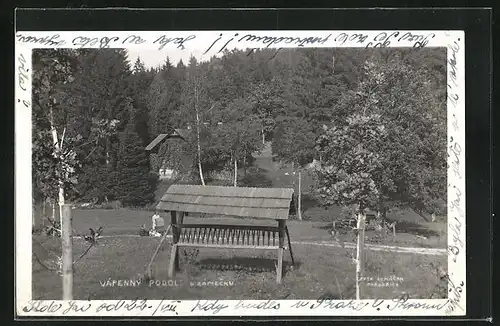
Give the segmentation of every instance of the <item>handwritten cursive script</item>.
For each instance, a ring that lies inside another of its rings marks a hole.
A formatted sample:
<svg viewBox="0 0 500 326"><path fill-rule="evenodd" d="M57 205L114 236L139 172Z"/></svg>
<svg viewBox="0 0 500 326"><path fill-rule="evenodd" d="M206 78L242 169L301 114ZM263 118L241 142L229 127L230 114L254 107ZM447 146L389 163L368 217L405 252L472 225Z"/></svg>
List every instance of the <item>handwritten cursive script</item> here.
<svg viewBox="0 0 500 326"><path fill-rule="evenodd" d="M88 302L84 303L85 304L80 304L74 301L70 301L67 303L68 307L64 310L63 309L62 314L65 315L71 312L85 312L89 310L91 308L92 304Z"/></svg>
<svg viewBox="0 0 500 326"><path fill-rule="evenodd" d="M25 67L26 63L26 59L22 53L18 56L17 61L19 65L18 68L18 85L23 91L27 90L25 86L25 84L29 78L28 72L29 72L27 68Z"/></svg>
<svg viewBox="0 0 500 326"><path fill-rule="evenodd" d="M241 300L235 305L234 309L250 309L267 310L271 309L272 310L276 310L280 309L280 303L273 300L269 300L257 303L245 303L245 301Z"/></svg>
<svg viewBox="0 0 500 326"><path fill-rule="evenodd" d="M92 47L98 44L99 48L110 48L111 44L111 43L116 42L120 39L116 36L112 37L106 37L108 36L100 37L93 37L77 36L72 40L72 44L75 46L82 48L89 46Z"/></svg>
<svg viewBox="0 0 500 326"><path fill-rule="evenodd" d="M458 142L454 142L454 144L449 147L451 154L450 156L452 156L451 167L454 173L457 178L461 179L460 166L460 157L462 150L461 146Z"/></svg>
<svg viewBox="0 0 500 326"><path fill-rule="evenodd" d="M107 303L105 302L98 306L96 310L97 313L101 311L108 311L106 312L114 311L118 311L122 309L124 309L128 311L135 311L137 310L142 311L149 308L153 308L147 304L147 300L143 299L144 300L141 300L136 299L131 302L123 301L125 300L120 300L116 303Z"/></svg>
<svg viewBox="0 0 500 326"><path fill-rule="evenodd" d="M450 225L450 228L452 232L452 240L455 245L461 247L459 248L464 248L464 243L460 237L461 230L462 226L462 222L456 217L454 217L453 220Z"/></svg>
<svg viewBox="0 0 500 326"><path fill-rule="evenodd" d="M422 34L418 34L411 32L407 32L401 36L398 40L398 42L405 41L413 42L413 47L418 48L422 48L426 46L429 42L429 39L431 39L435 37L435 33Z"/></svg>
<svg viewBox="0 0 500 326"><path fill-rule="evenodd" d="M39 301L37 301L33 300L29 301L27 306L23 307L22 311L27 312L46 312L53 313L57 312L63 307L63 303L57 303L54 301Z"/></svg>
<svg viewBox="0 0 500 326"><path fill-rule="evenodd" d="M254 42L263 44L269 47L273 45L286 44L292 44L297 46L302 47L307 44L313 45L316 44L323 44L328 41L332 34L328 34L327 36L323 37L315 37L311 36L303 37L295 37L273 36L259 36L251 34L246 34L237 41L242 43L242 41L249 42ZM239 36L236 33L235 36Z"/></svg>
<svg viewBox="0 0 500 326"><path fill-rule="evenodd" d="M409 310L411 309L426 310L440 310L444 308L448 303L447 301L436 303L421 302L415 301L410 301L408 294L405 294L400 297L396 299L393 299L391 303L387 304L386 308L390 311L397 309Z"/></svg>
<svg viewBox="0 0 500 326"><path fill-rule="evenodd" d="M457 307L462 310L464 309L460 306L461 296L462 298L463 286L466 284L462 281L457 285L456 286L449 276L447 276L449 287L448 305L446 311L448 314L456 310Z"/></svg>
<svg viewBox="0 0 500 326"><path fill-rule="evenodd" d="M341 45L345 43L347 41L355 42L361 44L365 42L368 37L368 35L367 34L355 33L349 35L348 33L340 33L336 38L335 36L334 42L338 42Z"/></svg>
<svg viewBox="0 0 500 326"><path fill-rule="evenodd" d="M449 246L448 247L448 252L451 257L453 262L456 263L458 254L460 253L460 249L456 246L451 245Z"/></svg>
<svg viewBox="0 0 500 326"><path fill-rule="evenodd" d="M196 311L204 311L208 312L209 311L213 313L214 315L218 313L224 309L228 308L228 305L223 304L218 302L220 301L218 300L213 301L211 300L198 300L194 307L191 310L191 312Z"/></svg>
<svg viewBox="0 0 500 326"><path fill-rule="evenodd" d="M196 36L194 35L188 35L190 36L184 38L182 37L170 37L166 35L162 35L153 42L153 44L158 44L160 45L158 49L161 50L166 46L169 44L173 44L177 45L177 48L183 50L185 49L185 43L196 38Z"/></svg>
<svg viewBox="0 0 500 326"><path fill-rule="evenodd" d="M129 35L120 43L125 44L142 44L146 42L146 39L144 39L140 36L136 35Z"/></svg>
<svg viewBox="0 0 500 326"><path fill-rule="evenodd" d="M455 89L458 88L457 79L457 54L460 49L459 42L455 41L448 45L449 57L447 60L448 66L449 75L448 92L447 97L453 108L456 108L459 98L460 98ZM460 41L460 38L457 39Z"/></svg>
<svg viewBox="0 0 500 326"><path fill-rule="evenodd" d="M48 46L54 46L52 47L60 46L66 44L66 41L65 41L59 38L62 37L58 34L49 35L42 37L36 37L28 35L20 34L16 34L17 41L28 44L32 44Z"/></svg>
<svg viewBox="0 0 500 326"><path fill-rule="evenodd" d="M173 313L178 316L178 314L177 310L178 304L182 302L178 300L171 300L166 302L162 299L157 306L152 315L154 316L159 310L161 313L170 312L168 313Z"/></svg>
<svg viewBox="0 0 500 326"><path fill-rule="evenodd" d="M374 40L367 43L366 48L371 48L369 47L378 48L383 48L388 47L391 43L391 39L394 38L398 37L400 33L398 32L394 32L390 34L386 32L381 32L372 39Z"/></svg>
<svg viewBox="0 0 500 326"><path fill-rule="evenodd" d="M360 311L370 304L369 302L361 302L354 300L350 300L340 301L336 299L326 297L318 299L315 303L309 305L309 308L313 310L318 308L329 309L350 309L356 311ZM303 306L300 300L295 307Z"/></svg>
<svg viewBox="0 0 500 326"><path fill-rule="evenodd" d="M454 43L448 45L448 50L451 51L450 54L450 58L447 60L449 65L450 71L450 79L454 86L457 87L457 60L456 55L460 48L460 47L457 41L452 42ZM460 40L459 38L458 41Z"/></svg>
<svg viewBox="0 0 500 326"><path fill-rule="evenodd" d="M461 205L462 193L460 189L459 189L455 186L452 187L455 189L455 199L452 200L451 205L451 209L455 211L459 214L459 217L464 217L464 213L461 207L459 206Z"/></svg>

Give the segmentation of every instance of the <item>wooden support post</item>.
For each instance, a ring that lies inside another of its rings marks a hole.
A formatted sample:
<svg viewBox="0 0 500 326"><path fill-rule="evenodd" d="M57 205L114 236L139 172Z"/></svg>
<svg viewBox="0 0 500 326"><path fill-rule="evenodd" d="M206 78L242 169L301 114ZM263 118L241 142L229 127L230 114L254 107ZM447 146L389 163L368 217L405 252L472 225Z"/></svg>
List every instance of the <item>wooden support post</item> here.
<svg viewBox="0 0 500 326"><path fill-rule="evenodd" d="M285 226L286 235L288 240L289 249L292 262L292 265L295 265L293 253L292 248L291 241L288 228L289 227Z"/></svg>
<svg viewBox="0 0 500 326"><path fill-rule="evenodd" d="M61 219L62 239L62 269L63 291L63 300L73 300L73 263L72 240L72 226L71 209L71 205L66 204L62 206L62 215Z"/></svg>
<svg viewBox="0 0 500 326"><path fill-rule="evenodd" d="M361 288L360 280L363 275L364 263L364 239L365 221L365 217L366 217L364 213L359 213L357 221L357 251L356 274L356 299L359 300L361 299L360 286Z"/></svg>
<svg viewBox="0 0 500 326"><path fill-rule="evenodd" d="M279 243L278 255L277 274L277 279L276 279L278 284L281 284L283 269L283 261L284 247L285 225L285 220L278 220Z"/></svg>
<svg viewBox="0 0 500 326"><path fill-rule="evenodd" d="M173 277L175 272L179 270L179 262L178 245L177 245L179 238L179 229L177 225L177 220L176 211L171 211L171 219L172 235L173 241L171 255L168 272L169 277Z"/></svg>

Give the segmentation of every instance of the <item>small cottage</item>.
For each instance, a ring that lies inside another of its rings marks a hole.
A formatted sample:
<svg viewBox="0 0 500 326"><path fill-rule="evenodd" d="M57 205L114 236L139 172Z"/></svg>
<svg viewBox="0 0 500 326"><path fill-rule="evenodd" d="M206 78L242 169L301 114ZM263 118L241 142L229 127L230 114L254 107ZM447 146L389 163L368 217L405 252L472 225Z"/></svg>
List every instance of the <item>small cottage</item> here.
<svg viewBox="0 0 500 326"><path fill-rule="evenodd" d="M158 173L160 179L172 179L177 177L181 171L188 167L190 163L189 156L184 152L185 144L184 144L188 139L191 129L174 129L171 133L158 135L146 148L146 151L154 154L158 154L162 144L168 141L167 145L168 155L161 157L161 162L159 165Z"/></svg>

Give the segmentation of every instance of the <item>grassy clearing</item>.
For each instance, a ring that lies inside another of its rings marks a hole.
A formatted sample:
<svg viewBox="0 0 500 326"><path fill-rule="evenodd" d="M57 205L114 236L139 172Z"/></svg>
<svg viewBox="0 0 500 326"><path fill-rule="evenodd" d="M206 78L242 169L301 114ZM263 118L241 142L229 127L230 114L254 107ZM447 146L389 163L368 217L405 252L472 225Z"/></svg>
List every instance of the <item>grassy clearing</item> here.
<svg viewBox="0 0 500 326"><path fill-rule="evenodd" d="M159 242L159 238L142 237L130 238L100 238L98 245L94 246L84 258L75 265L74 278L74 298L79 299L133 299L138 297L152 299L272 299L286 298L291 299L315 299L323 295L327 295L340 298L353 298L355 267L352 260L347 256L353 254L352 250L348 252L339 248L299 245L293 247L296 263L295 267L290 267L290 256L286 253L285 274L281 286L275 283L274 263L276 259L276 252L257 253L253 251L200 249L199 253L193 255L192 249L185 253L181 250L180 272L172 279L168 279L166 271L170 254L170 244L164 244L153 267L153 277L158 283L151 285L144 280L140 286L106 286L106 281L119 280L137 280L142 276L154 250ZM404 280L397 285L375 287L368 284L363 286L362 293L365 298L390 298L407 293L414 298L426 298L436 291L437 279L430 264L446 267L446 256L439 257L420 255L379 252L367 252L366 276L383 277L397 276ZM60 276L53 272L46 270L33 259L33 297L37 299L59 299L62 293ZM74 252L75 260L88 246L83 240L74 239ZM58 252L60 244L59 239L50 239L43 244L48 251ZM223 282L219 287L209 282L214 281Z"/></svg>
<svg viewBox="0 0 500 326"><path fill-rule="evenodd" d="M134 234L139 234L140 225L145 224L148 228L151 224L151 218L152 212L143 210L119 209L73 209L72 214L74 235L83 235L89 233L89 228L97 229L100 225L104 228L103 235ZM376 232L372 231L366 231L366 243L433 248L445 248L447 243L446 232L446 224L442 222L423 222L419 223L405 222L398 225L396 239L389 235L382 240L375 240ZM303 240L333 240L330 234L331 222L289 220L288 225L292 240L296 241ZM275 221L265 221L258 219L246 219L216 216L207 216L203 218L197 218L195 214L185 218L185 222L194 223L203 223L208 219L212 222L216 222L231 224L243 224L276 225ZM343 240L347 242L355 241L353 235L347 235ZM169 214L163 214L166 223L169 223ZM419 238L416 234L425 234L427 239Z"/></svg>
<svg viewBox="0 0 500 326"><path fill-rule="evenodd" d="M325 295L335 298L355 298L355 267L352 257L355 251L332 247L297 244L293 246L296 265L290 267L290 255L285 253L285 274L281 285L276 284L274 265L276 258L276 252L259 253L245 250L228 250L200 249L198 253L181 250L181 270L173 279L169 279L166 272L170 254L170 243L164 243L153 267L153 284L145 280L138 286L123 286L124 281L137 281L143 277L147 265L160 239L148 237L113 237L100 239L84 258L74 265L74 298L79 299L133 299L138 298L163 299L316 299ZM362 298L394 298L406 293L412 298L440 297L446 294L446 290L436 273L436 266L446 271L447 257L372 251L366 251L365 280L362 286ZM103 236L130 234L138 234L140 226L144 224L150 227L152 210L112 209L76 209L72 211L74 235L88 234L89 228L104 227ZM404 222L398 224L396 239L389 236L377 244L423 247L446 248L446 221L427 222L412 212L396 211L389 218ZM288 225L292 241L334 240L330 234L331 222L340 216L341 207L321 208L316 201L306 194L303 198L303 221L294 220L292 215ZM246 186L260 186L287 187L292 184L290 171L278 168L269 156L256 157L257 169L247 171ZM60 276L42 267L37 261L33 259L33 298L38 299L60 299L62 293ZM276 221L267 221L216 216L200 218L191 215L184 220L189 223L202 223L207 218L212 222L235 224L267 224L274 225ZM48 239L34 235L44 242L42 248L35 246L44 260L60 254L60 239ZM79 257L89 245L84 240L75 238L73 242L75 259ZM164 180L158 189L158 200L168 187L169 182ZM307 191L312 181L306 175L302 187ZM366 231L366 243L371 243L372 231ZM383 280L396 276L396 282L389 284ZM356 239L347 235L344 241L351 242ZM165 222L169 222L169 216L164 214ZM217 285L213 282L223 282Z"/></svg>

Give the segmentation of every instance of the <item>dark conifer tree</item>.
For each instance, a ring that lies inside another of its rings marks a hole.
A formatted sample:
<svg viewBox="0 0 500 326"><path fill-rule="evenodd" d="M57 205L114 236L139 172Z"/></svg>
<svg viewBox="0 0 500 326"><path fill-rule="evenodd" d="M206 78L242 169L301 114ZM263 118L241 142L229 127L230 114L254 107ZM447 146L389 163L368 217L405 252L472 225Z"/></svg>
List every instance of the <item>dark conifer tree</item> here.
<svg viewBox="0 0 500 326"><path fill-rule="evenodd" d="M150 164L148 154L145 150L142 140L136 130L136 123L132 105L129 101L129 107L131 112L129 121L125 129L120 136L120 143L116 173L114 177L116 184L116 191L117 197L124 206L143 206L152 203L155 199L155 192L157 184L157 176L150 172Z"/></svg>

